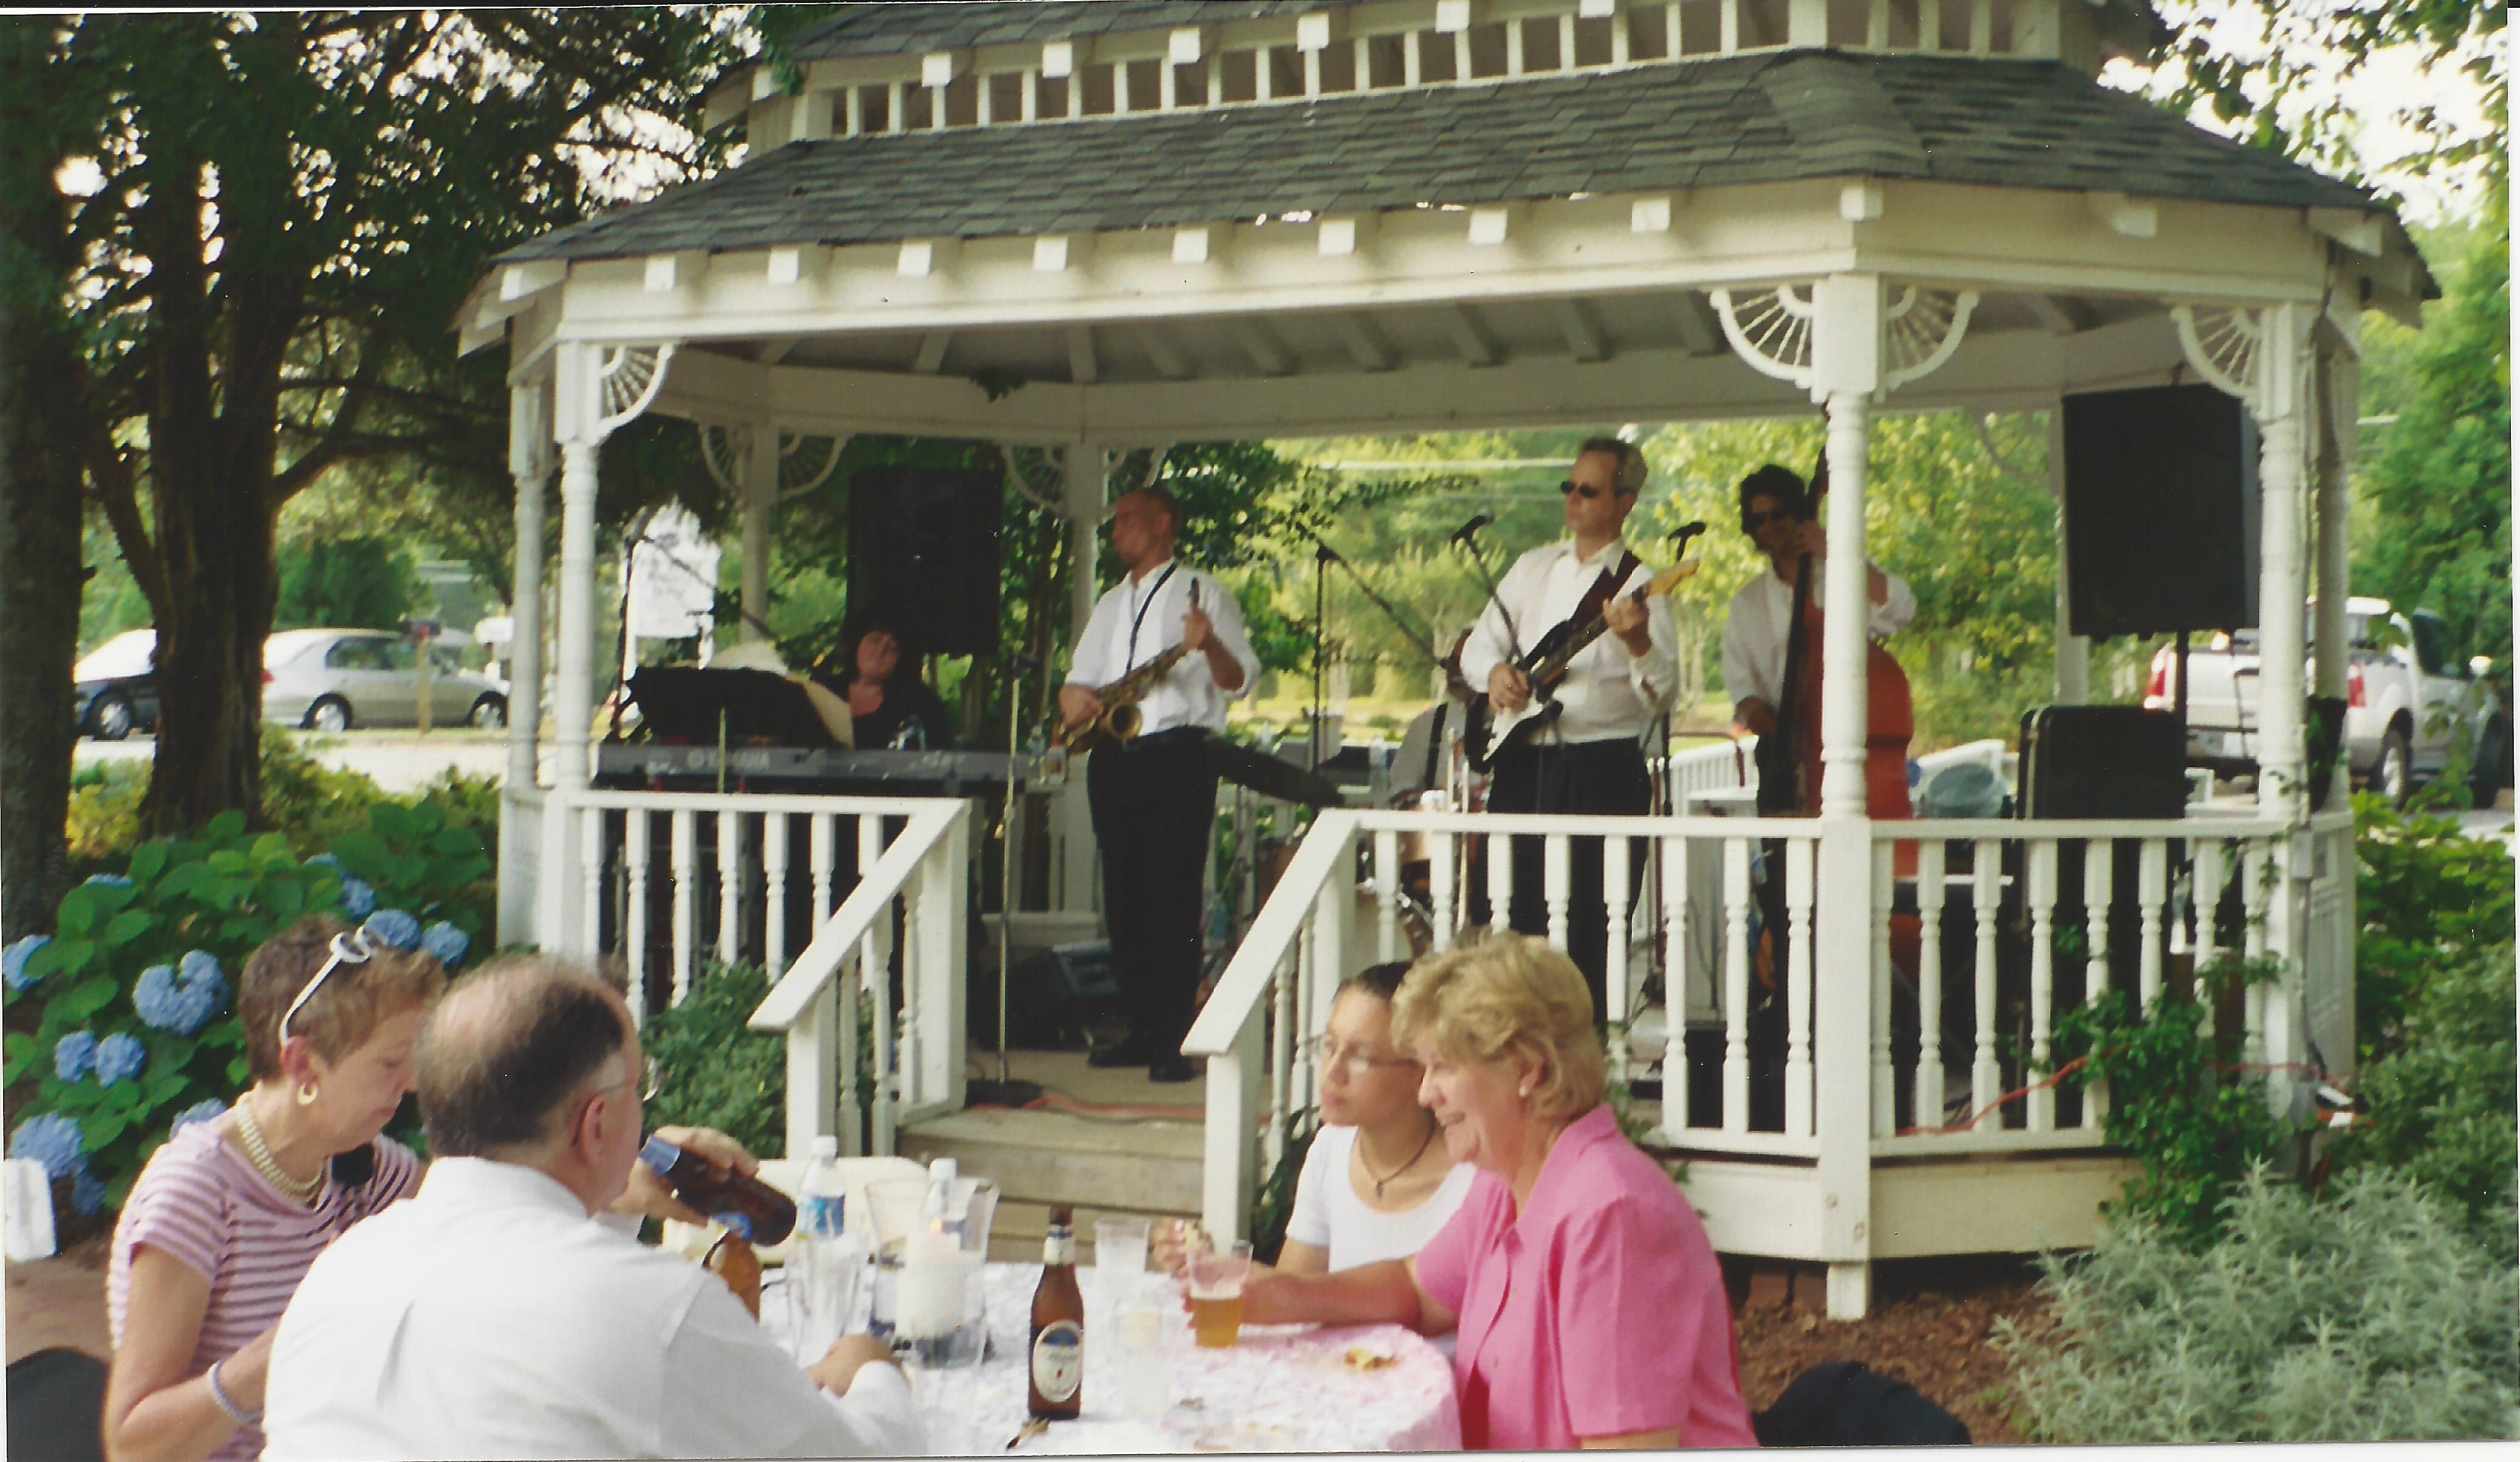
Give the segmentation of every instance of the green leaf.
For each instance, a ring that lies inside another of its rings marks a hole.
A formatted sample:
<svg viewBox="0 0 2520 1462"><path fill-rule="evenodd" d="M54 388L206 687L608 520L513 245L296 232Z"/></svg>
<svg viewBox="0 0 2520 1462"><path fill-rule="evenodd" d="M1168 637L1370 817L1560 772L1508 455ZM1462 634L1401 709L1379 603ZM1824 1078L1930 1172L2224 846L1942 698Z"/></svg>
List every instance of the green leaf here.
<svg viewBox="0 0 2520 1462"><path fill-rule="evenodd" d="M202 900L219 908L233 910L243 903L252 887L250 879L239 877L212 877L204 881L199 893Z"/></svg>
<svg viewBox="0 0 2520 1462"><path fill-rule="evenodd" d="M216 815L202 830L203 837L209 841L223 843L236 839L246 828L246 816L242 810L231 809Z"/></svg>
<svg viewBox="0 0 2520 1462"><path fill-rule="evenodd" d="M361 830L346 833L335 839L331 851L351 871L371 880L391 855L387 845L373 832Z"/></svg>
<svg viewBox="0 0 2520 1462"><path fill-rule="evenodd" d="M232 875L251 873L251 865L245 854L237 850L224 848L213 852L204 861L206 865L212 872Z"/></svg>
<svg viewBox="0 0 2520 1462"><path fill-rule="evenodd" d="M92 939L57 939L29 960L29 970L47 974L76 975L88 968L97 955L97 947Z"/></svg>
<svg viewBox="0 0 2520 1462"><path fill-rule="evenodd" d="M279 831L271 831L258 836L250 845L250 852L255 859L268 864L276 858L285 865L295 862L286 835Z"/></svg>
<svg viewBox="0 0 2520 1462"><path fill-rule="evenodd" d="M157 886L160 900L190 896L208 875L208 869L200 862L183 862L170 868Z"/></svg>
<svg viewBox="0 0 2520 1462"><path fill-rule="evenodd" d="M227 1068L228 1085L242 1087L248 1079L250 1071L249 1062L245 1055L240 1054L231 1060Z"/></svg>
<svg viewBox="0 0 2520 1462"><path fill-rule="evenodd" d="M388 877L391 884L402 886L417 885L427 878L428 867L428 860L420 854L404 854L396 856L389 861L390 871Z"/></svg>
<svg viewBox="0 0 2520 1462"><path fill-rule="evenodd" d="M430 869L431 880L438 886L451 889L459 888L487 875L494 865L488 858L474 857L470 859L441 861Z"/></svg>
<svg viewBox="0 0 2520 1462"><path fill-rule="evenodd" d="M137 883L145 885L155 881L166 867L172 844L164 840L156 840L144 844L134 852L129 866L129 874Z"/></svg>
<svg viewBox="0 0 2520 1462"><path fill-rule="evenodd" d="M398 842L412 841L423 834L411 810L389 802L380 802L372 808L370 816L371 826L382 837Z"/></svg>
<svg viewBox="0 0 2520 1462"><path fill-rule="evenodd" d="M151 1075L146 1080L143 1092L145 1105L153 1109L163 1105L180 1093L190 1085L190 1078L179 1068Z"/></svg>
<svg viewBox="0 0 2520 1462"><path fill-rule="evenodd" d="M68 1019L74 1022L85 1021L108 1006L119 992L118 984L111 976L99 975L85 980L58 998L56 1004L65 1009Z"/></svg>
<svg viewBox="0 0 2520 1462"><path fill-rule="evenodd" d="M13 1062L22 1060L37 1052L40 1048L32 1037L22 1032L12 1032L0 1038L0 1055Z"/></svg>
<svg viewBox="0 0 2520 1462"><path fill-rule="evenodd" d="M93 929L100 911L91 888L83 885L70 891L60 903L56 927L62 936L84 936Z"/></svg>
<svg viewBox="0 0 2520 1462"><path fill-rule="evenodd" d="M112 1143L130 1128L132 1120L128 1112L106 1111L100 1110L84 1118L80 1124L88 1152L97 1152Z"/></svg>
<svg viewBox="0 0 2520 1462"><path fill-rule="evenodd" d="M129 944L157 926L158 921L156 915L143 910L131 909L115 915L105 931L103 942L108 949L115 949Z"/></svg>
<svg viewBox="0 0 2520 1462"><path fill-rule="evenodd" d="M87 885L87 894L95 903L100 914L124 909L140 896L138 888L108 884Z"/></svg>
<svg viewBox="0 0 2520 1462"><path fill-rule="evenodd" d="M485 848L479 835L468 827L449 827L438 832L428 839L427 846L429 852L443 856L478 855Z"/></svg>
<svg viewBox="0 0 2520 1462"><path fill-rule="evenodd" d="M258 901L266 910L282 921L293 920L306 909L307 896L305 885L290 873L275 873L265 877L261 884Z"/></svg>

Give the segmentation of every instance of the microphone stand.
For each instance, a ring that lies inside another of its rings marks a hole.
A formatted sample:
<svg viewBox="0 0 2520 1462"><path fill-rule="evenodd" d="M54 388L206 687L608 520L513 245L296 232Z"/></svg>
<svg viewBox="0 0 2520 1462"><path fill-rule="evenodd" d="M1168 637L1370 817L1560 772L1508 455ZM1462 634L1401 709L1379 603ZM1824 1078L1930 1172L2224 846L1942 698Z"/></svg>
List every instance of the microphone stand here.
<svg viewBox="0 0 2520 1462"><path fill-rule="evenodd" d="M1488 590L1490 601L1499 611L1507 627L1509 647L1517 664L1526 654L1518 639L1518 629L1509 609L1502 602L1500 583L1489 571L1471 536L1462 535L1453 540L1462 548L1477 573L1480 582Z"/></svg>
<svg viewBox="0 0 2520 1462"><path fill-rule="evenodd" d="M1435 652L1430 640L1420 633L1388 601L1379 595L1356 567L1316 536L1318 561L1335 563L1345 571L1351 581L1404 637L1408 643L1421 654L1430 665L1447 672L1448 679L1460 687L1466 684L1461 681L1459 663Z"/></svg>
<svg viewBox="0 0 2520 1462"><path fill-rule="evenodd" d="M1018 651L1010 657L1008 682L1008 774L1002 802L1001 901L998 948L997 1033L997 1078L967 1085L967 1105L987 1104L1018 1109L1040 1099L1045 1090L1038 1083L1012 1080L1009 1063L1009 1008L1012 922L1018 900L1013 880L1015 837L1016 762L1021 712L1021 692L1025 672L1033 658Z"/></svg>
<svg viewBox="0 0 2520 1462"><path fill-rule="evenodd" d="M1316 606L1310 725L1308 729L1308 769L1318 771L1322 760L1322 724L1326 706L1324 688L1324 661L1326 644L1327 564L1336 555L1325 545L1319 545L1317 539L1316 569Z"/></svg>

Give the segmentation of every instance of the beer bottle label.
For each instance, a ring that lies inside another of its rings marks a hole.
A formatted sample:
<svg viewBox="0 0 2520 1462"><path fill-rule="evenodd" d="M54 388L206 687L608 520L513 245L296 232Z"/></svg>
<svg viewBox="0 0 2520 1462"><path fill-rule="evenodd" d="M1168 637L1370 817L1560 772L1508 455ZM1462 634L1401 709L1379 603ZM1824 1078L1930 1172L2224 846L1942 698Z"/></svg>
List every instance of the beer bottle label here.
<svg viewBox="0 0 2520 1462"><path fill-rule="evenodd" d="M1075 1396L1081 1385L1083 1369L1083 1337L1081 1324L1072 1320L1056 1320L1043 1327L1034 1339L1031 1355L1032 1386L1046 1402L1063 1403Z"/></svg>

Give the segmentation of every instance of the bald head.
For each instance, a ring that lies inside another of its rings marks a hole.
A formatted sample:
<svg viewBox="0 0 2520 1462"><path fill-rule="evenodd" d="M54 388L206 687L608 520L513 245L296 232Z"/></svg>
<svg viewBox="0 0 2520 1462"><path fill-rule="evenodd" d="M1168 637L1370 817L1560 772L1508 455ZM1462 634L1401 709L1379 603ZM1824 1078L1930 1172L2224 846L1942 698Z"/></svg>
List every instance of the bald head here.
<svg viewBox="0 0 2520 1462"><path fill-rule="evenodd" d="M568 1107L601 1076L617 1081L637 1078L637 1070L619 1071L623 1059L636 1060L629 1009L616 992L582 968L549 956L529 955L495 961L456 984L424 1028L417 1050L417 1085L420 1108L432 1154L447 1156L495 1156L537 1151L558 1137Z"/></svg>

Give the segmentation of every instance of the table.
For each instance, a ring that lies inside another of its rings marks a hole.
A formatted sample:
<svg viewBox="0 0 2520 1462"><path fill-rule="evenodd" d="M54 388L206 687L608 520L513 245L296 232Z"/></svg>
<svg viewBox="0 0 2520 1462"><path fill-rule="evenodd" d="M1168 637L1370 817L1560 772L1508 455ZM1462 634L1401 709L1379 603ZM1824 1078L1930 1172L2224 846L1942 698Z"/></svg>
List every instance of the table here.
<svg viewBox="0 0 2520 1462"><path fill-rule="evenodd" d="M1283 1452L1460 1450L1462 1432L1451 1362L1433 1344L1402 1327L1246 1326L1231 1350L1199 1350L1192 1344L1187 1315L1166 1290L1163 1352L1171 1367L1170 1405L1159 1423L1120 1415L1118 1370L1122 1362L1112 1320L1112 1294L1087 1266L1078 1271L1087 1302L1087 1354L1082 1416L1025 1440L1018 1452L1095 1455L1220 1450ZM1027 1420L1025 1356L1031 1298L1040 1277L1039 1265L991 1263L983 1276L992 1352L978 1367L941 1371L915 1368L910 1372L917 1404L926 1421L929 1452L944 1455L1000 1455ZM762 1324L785 1337L791 1327L783 1285L772 1284L764 1293ZM1357 1345L1390 1355L1394 1363L1369 1371L1348 1366L1342 1357ZM1164 1289L1171 1282L1150 1274L1144 1282Z"/></svg>

